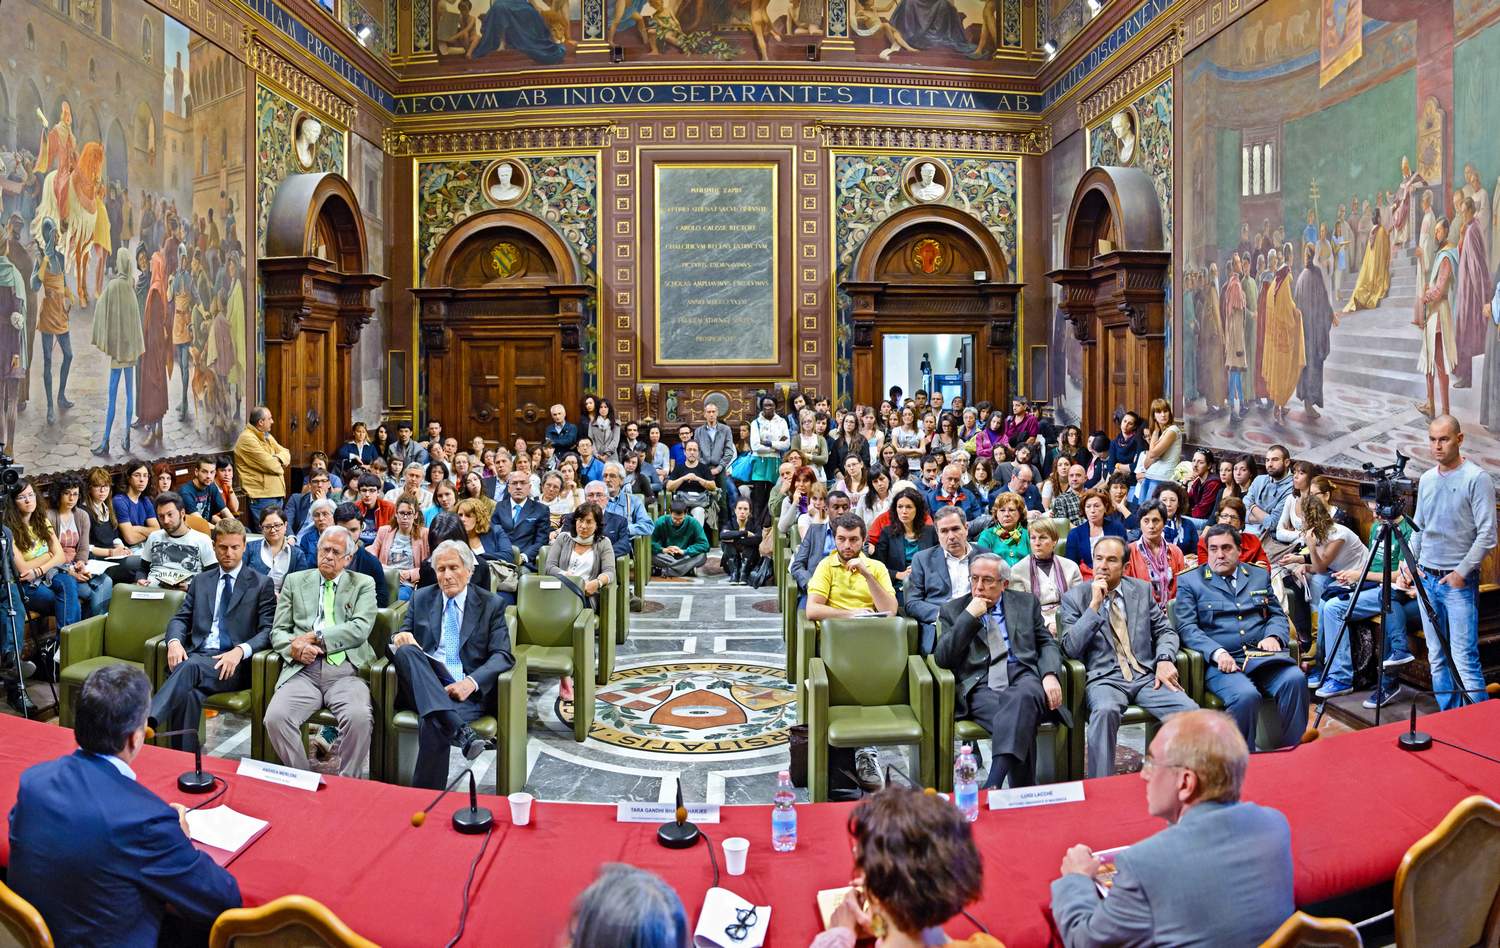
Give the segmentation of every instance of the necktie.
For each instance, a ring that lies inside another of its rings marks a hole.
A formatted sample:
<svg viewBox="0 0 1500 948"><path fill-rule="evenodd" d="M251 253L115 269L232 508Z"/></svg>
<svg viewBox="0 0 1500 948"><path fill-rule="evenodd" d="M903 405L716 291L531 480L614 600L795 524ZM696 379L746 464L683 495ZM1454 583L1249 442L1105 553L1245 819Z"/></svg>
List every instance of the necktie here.
<svg viewBox="0 0 1500 948"><path fill-rule="evenodd" d="M521 506L513 501L512 504L512 517L513 523L519 523L521 511Z"/></svg>
<svg viewBox="0 0 1500 948"><path fill-rule="evenodd" d="M223 573L221 591L216 610L212 633L204 647L209 650L217 650L220 646L220 637L232 594L233 582L232 576L228 573Z"/></svg>
<svg viewBox="0 0 1500 948"><path fill-rule="evenodd" d="M460 665L459 646L460 621L458 608L454 599L448 599L446 603L442 625L441 646L444 658L444 664L450 667Z"/></svg>
<svg viewBox="0 0 1500 948"><path fill-rule="evenodd" d="M1010 658L1008 642L1008 630L1001 627L1000 620L995 612L988 612L983 621L991 653L987 679L989 687L996 690L1003 690L1009 686L1009 666Z"/></svg>
<svg viewBox="0 0 1500 948"><path fill-rule="evenodd" d="M325 580L323 587L322 605L323 609L323 624L325 628L335 624L335 583L330 580ZM335 653L330 653L325 656L325 662L330 665L338 665L342 663L345 657L344 652L340 651Z"/></svg>
<svg viewBox="0 0 1500 948"><path fill-rule="evenodd" d="M1110 598L1109 619L1117 659L1126 682L1132 681L1137 672L1144 674L1145 670L1136 659L1130 646L1128 628L1122 600L1120 596L1116 595Z"/></svg>

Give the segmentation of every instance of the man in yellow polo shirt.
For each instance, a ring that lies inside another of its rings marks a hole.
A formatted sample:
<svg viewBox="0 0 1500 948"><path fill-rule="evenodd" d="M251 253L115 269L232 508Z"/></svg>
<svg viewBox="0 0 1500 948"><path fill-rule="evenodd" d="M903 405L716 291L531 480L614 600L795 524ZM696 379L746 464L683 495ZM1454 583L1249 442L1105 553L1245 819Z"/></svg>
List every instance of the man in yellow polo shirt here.
<svg viewBox="0 0 1500 948"><path fill-rule="evenodd" d="M893 615L897 612L898 605L888 571L883 563L866 557L863 553L867 530L861 517L854 514L845 514L833 520L834 550L818 564L808 584L807 616L811 620L857 617L873 611Z"/></svg>

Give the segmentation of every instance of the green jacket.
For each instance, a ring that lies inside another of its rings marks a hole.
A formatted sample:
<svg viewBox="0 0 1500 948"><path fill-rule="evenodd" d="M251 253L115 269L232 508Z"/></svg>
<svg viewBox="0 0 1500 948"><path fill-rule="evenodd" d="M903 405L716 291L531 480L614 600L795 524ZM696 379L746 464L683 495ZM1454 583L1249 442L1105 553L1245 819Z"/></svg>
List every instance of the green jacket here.
<svg viewBox="0 0 1500 948"><path fill-rule="evenodd" d="M652 535L652 545L653 553L661 553L666 547L675 546L682 548L685 556L691 557L707 553L708 543L702 527L693 516L685 516L680 526L674 524L670 513L656 519Z"/></svg>
<svg viewBox="0 0 1500 948"><path fill-rule="evenodd" d="M348 660L363 668L375 660L377 656L368 641L377 611L374 581L368 576L345 569L335 581L335 624L321 629L329 653L345 651ZM284 664L277 682L277 688L304 667L291 659L290 646L293 639L312 630L321 613L322 574L315 568L288 574L279 597L271 637L271 646L281 655Z"/></svg>

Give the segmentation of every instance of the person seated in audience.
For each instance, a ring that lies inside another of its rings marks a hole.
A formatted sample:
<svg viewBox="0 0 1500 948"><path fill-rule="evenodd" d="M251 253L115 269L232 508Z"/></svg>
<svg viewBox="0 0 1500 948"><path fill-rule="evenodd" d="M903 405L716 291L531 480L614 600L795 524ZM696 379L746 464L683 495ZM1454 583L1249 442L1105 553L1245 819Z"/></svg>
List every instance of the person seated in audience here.
<svg viewBox="0 0 1500 948"><path fill-rule="evenodd" d="M969 534L961 508L950 506L933 511L931 526L936 538L936 544L920 549L910 560L910 574L903 586L903 612L919 622L919 649L922 654L931 654L936 637L940 610L950 600L968 592L968 562L982 550L969 542ZM882 538L890 531L882 531Z"/></svg>
<svg viewBox="0 0 1500 948"><path fill-rule="evenodd" d="M1054 493L1049 509L1049 514L1052 518L1068 520L1071 525L1076 526L1083 522L1081 502L1087 476L1084 466L1064 459L1058 459L1057 467L1066 467L1066 481L1067 489Z"/></svg>
<svg viewBox="0 0 1500 948"><path fill-rule="evenodd" d="M1028 519L1042 515L1044 509L1039 490L1032 484L1035 477L1033 469L1029 464L1012 464L1006 483L1005 491L1020 496L1024 502Z"/></svg>
<svg viewBox="0 0 1500 948"><path fill-rule="evenodd" d="M886 469L877 467L870 470L868 488L859 495L851 495L855 502L854 512L866 523L868 529L872 529L876 520L888 513L893 493L892 487L893 481L890 473Z"/></svg>
<svg viewBox="0 0 1500 948"><path fill-rule="evenodd" d="M1085 580L1092 577L1092 547L1102 536L1115 536L1125 540L1127 531L1119 521L1108 516L1110 501L1106 495L1096 490L1084 492L1082 506L1085 522L1072 528L1068 534L1064 554L1078 564Z"/></svg>
<svg viewBox="0 0 1500 948"><path fill-rule="evenodd" d="M1012 788L1034 785L1036 731L1044 715L1062 706L1062 657L1058 642L1043 621L1039 603L1034 595L1007 588L1011 569L996 554L980 552L968 562L970 591L947 602L940 611L941 628L934 654L937 663L955 674L955 716L979 723L992 737L992 761L985 787L999 788L1008 777Z"/></svg>
<svg viewBox="0 0 1500 948"><path fill-rule="evenodd" d="M351 558L348 568L352 571L370 577L376 589L376 602L378 607L383 607L394 600L390 598L393 592L389 589L384 567L359 538L358 531L363 521L355 504L346 502L338 506L334 512L334 524L345 529L355 537L356 549Z"/></svg>
<svg viewBox="0 0 1500 948"><path fill-rule="evenodd" d="M551 424L546 428L543 434L544 441L560 453L574 450L579 436L579 430L577 425L567 420L566 407L560 404L553 404L550 409Z"/></svg>
<svg viewBox="0 0 1500 948"><path fill-rule="evenodd" d="M1009 491L996 495L991 505L992 515L991 525L981 532L974 543L980 548L1005 558L1008 565L1013 565L1028 555L1030 547L1028 525L1025 520L1027 513L1025 501L1019 494Z"/></svg>
<svg viewBox="0 0 1500 948"><path fill-rule="evenodd" d="M152 698L150 714L158 729L172 731L198 727L204 699L216 693L247 690L250 685L252 655L270 646L270 633L276 610L276 592L270 576L245 567L246 533L241 522L228 518L214 525L212 539L216 568L208 568L196 574L189 583L184 599L166 628L168 677ZM175 748L191 750L197 744L196 732L169 738Z"/></svg>
<svg viewBox="0 0 1500 948"><path fill-rule="evenodd" d="M1085 727L1086 775L1091 778L1114 775L1116 741L1122 715L1130 704L1139 705L1160 721L1178 712L1196 709L1196 703L1184 693L1175 661L1180 644L1178 634L1169 623L1162 603L1155 599L1149 582L1125 575L1126 545L1118 537L1101 538L1094 551L1094 576L1090 583L1077 583L1064 594L1059 614L1058 631L1064 654L1085 664L1087 674L1086 697L1089 710Z"/></svg>
<svg viewBox="0 0 1500 948"><path fill-rule="evenodd" d="M1110 507L1107 516L1123 528L1127 539L1134 539L1139 534L1139 526L1136 517L1136 507L1130 496L1135 483L1134 474L1117 472L1109 476L1106 489Z"/></svg>
<svg viewBox="0 0 1500 948"><path fill-rule="evenodd" d="M234 487L234 464L232 458L226 454L218 457L216 461L215 482L231 516L240 517L241 513L239 496Z"/></svg>
<svg viewBox="0 0 1500 948"><path fill-rule="evenodd" d="M866 557L864 553L866 534L863 521L851 514L844 514L831 522L835 549L818 563L808 582L806 612L810 620L857 617L874 612L893 616L897 610L897 602L889 573L883 563Z"/></svg>
<svg viewBox="0 0 1500 948"><path fill-rule="evenodd" d="M175 476L172 465L164 461L157 463L151 467L152 499L160 493L174 492L175 484Z"/></svg>
<svg viewBox="0 0 1500 948"><path fill-rule="evenodd" d="M585 503L591 503L604 512L602 524L599 529L601 534L609 539L613 549L617 551L632 550L633 544L628 525L624 518L607 510L608 493L606 485L601 481L592 481L584 490L580 507ZM562 518L559 530L573 535L577 535L573 526L573 513ZM617 555L627 555L622 552Z"/></svg>
<svg viewBox="0 0 1500 948"><path fill-rule="evenodd" d="M629 534L632 538L650 535L654 528L654 523L646 507L646 500L626 489L626 467L619 462L610 462L605 465L603 480L609 492L609 501L604 507L604 512L619 515L627 521ZM628 555L629 550L622 550L621 554Z"/></svg>
<svg viewBox="0 0 1500 948"><path fill-rule="evenodd" d="M1154 499L1160 503L1164 518L1163 535L1166 541L1179 549L1185 557L1191 557L1196 549L1199 527L1192 519L1183 513L1187 508L1186 493L1180 484L1168 482L1158 487ZM1139 509L1136 514L1139 521Z"/></svg>
<svg viewBox="0 0 1500 948"><path fill-rule="evenodd" d="M129 551L124 539L111 501L112 487L112 477L106 468L96 467L89 471L86 482L87 492L84 508L90 523L89 552L91 557L119 559L128 555ZM113 572L113 566L111 573L118 581L122 578Z"/></svg>
<svg viewBox="0 0 1500 948"><path fill-rule="evenodd" d="M782 515L790 508L792 518L806 512L811 488L816 482L816 476L811 469L800 463L800 452L789 451L788 456L780 466L778 479L768 498L767 508L770 514L771 523L776 524L779 530Z"/></svg>
<svg viewBox="0 0 1500 948"><path fill-rule="evenodd" d="M782 506L776 528L790 540L797 540L815 525L827 523L829 518L827 500L829 492L826 485L821 482L814 482L803 497L806 507L799 514L799 504L789 501Z"/></svg>
<svg viewBox="0 0 1500 948"><path fill-rule="evenodd" d="M938 457L931 455L926 455L921 459L916 487L925 494L936 493L940 488L940 474L943 463Z"/></svg>
<svg viewBox="0 0 1500 948"><path fill-rule="evenodd" d="M324 531L317 545L317 568L288 575L278 601L270 645L282 656L283 664L264 717L267 737L280 762L299 769L310 769L301 733L309 717L326 706L337 720L340 775L358 777L367 764L372 731L371 695L356 666L366 666L377 658L368 641L377 609L376 586L369 577L348 569L358 546L354 534L337 524Z"/></svg>
<svg viewBox="0 0 1500 948"><path fill-rule="evenodd" d="M1299 743L1307 724L1308 696L1306 677L1288 653L1290 639L1287 619L1270 587L1268 570L1241 562L1239 531L1220 523L1205 529L1206 563L1180 575L1175 603L1176 624L1183 645L1201 652L1206 662L1205 688L1217 694L1249 744L1254 744L1262 695L1275 701L1281 730L1268 736L1273 746L1288 747Z"/></svg>
<svg viewBox="0 0 1500 948"><path fill-rule="evenodd" d="M152 498L146 495L150 480L150 470L145 462L130 458L122 467L120 489L112 498L112 504L121 535L126 545L132 548L139 548L160 525Z"/></svg>
<svg viewBox="0 0 1500 948"><path fill-rule="evenodd" d="M949 938L940 928L979 898L983 888L983 863L970 826L956 807L938 796L889 787L862 800L850 815L849 830L853 839L855 880L844 900L833 910L828 929L814 938L809 948L854 948L857 941L882 931L880 945L946 945L955 948L1001 948L1001 943L987 933L976 933L962 940Z"/></svg>
<svg viewBox="0 0 1500 948"><path fill-rule="evenodd" d="M27 610L53 615L59 630L80 620L81 609L77 576L67 560L61 543L45 512L41 508L33 481L23 478L18 484L5 513L4 527L11 548L14 574L18 580L22 603L12 603L17 609L17 624L24 623ZM6 627L0 633L10 638L12 630ZM6 607L0 599L0 610Z"/></svg>
<svg viewBox="0 0 1500 948"><path fill-rule="evenodd" d="M1239 800L1249 755L1246 742L1230 719L1220 711L1193 710L1170 717L1150 743L1141 774L1146 783L1147 811L1170 824L1167 828L1113 856L1114 873L1107 898L1100 896L1096 883L1104 863L1084 843L1068 849L1051 889L1051 912L1066 948L1091 948L1114 945L1256 945L1266 940L1296 909L1289 823L1279 811Z"/></svg>
<svg viewBox="0 0 1500 948"><path fill-rule="evenodd" d="M550 510L539 502L529 497L529 475L512 470L507 478L507 496L496 504L491 520L508 536L509 545L521 554L521 562L534 570L542 546L546 544L550 534ZM581 442L586 443L588 438L580 438Z"/></svg>
<svg viewBox="0 0 1500 948"><path fill-rule="evenodd" d="M190 478L180 489L178 493L187 514L197 516L207 523L212 523L231 516L214 480L215 463L210 457L200 457L190 466Z"/></svg>
<svg viewBox="0 0 1500 948"><path fill-rule="evenodd" d="M334 515L338 505L330 496L312 502L309 508L308 524L298 541L297 546L302 555L304 564L316 563L316 551L318 539L325 530L334 523Z"/></svg>
<svg viewBox="0 0 1500 948"><path fill-rule="evenodd" d="M1220 476L1222 485L1221 499L1232 497L1244 501L1247 497L1251 486L1258 476L1254 459L1247 455L1232 461L1220 461ZM1229 468L1228 476L1225 475L1225 465Z"/></svg>
<svg viewBox="0 0 1500 948"><path fill-rule="evenodd" d="M39 911L55 943L64 946L205 943L208 929L221 912L242 905L237 880L190 842L184 804L169 805L139 783L130 765L144 746L151 695L147 676L134 665L112 664L90 673L77 694L73 731L80 750L65 757L32 766L21 774L10 819L7 885Z"/></svg>
<svg viewBox="0 0 1500 948"><path fill-rule="evenodd" d="M708 464L703 461L698 442L691 439L683 443L684 459L675 465L666 484L667 489L673 492L674 499L680 499L688 506L689 512L701 525L705 525L707 509L714 501L713 491L717 488L717 483ZM805 469L812 475L812 468Z"/></svg>
<svg viewBox="0 0 1500 948"><path fill-rule="evenodd" d="M813 573L819 563L834 551L834 533L831 523L851 511L850 498L841 491L833 491L827 496L828 518L826 522L810 523L802 535L788 571L799 590L798 609L806 606L807 589Z"/></svg>
<svg viewBox="0 0 1500 948"><path fill-rule="evenodd" d="M317 500L327 499L337 505L331 486L330 475L325 471L316 471L309 474L304 490L294 495L288 500L285 510L291 536L300 542L312 528L311 507ZM411 469L420 472L419 468L414 465Z"/></svg>
<svg viewBox="0 0 1500 948"><path fill-rule="evenodd" d="M373 544L379 529L390 523L394 513L394 504L381 496L382 486L378 477L368 473L360 476L357 482L358 500L354 503L361 520L358 535L362 544L368 546Z"/></svg>
<svg viewBox="0 0 1500 948"><path fill-rule="evenodd" d="M1294 568L1294 574L1299 574L1309 607L1316 607L1322 603L1325 590L1334 583L1336 574L1352 571L1357 574L1370 553L1358 536L1346 526L1334 522L1327 506L1317 495L1310 493L1301 501L1306 564ZM1322 639L1324 647L1319 648L1308 676L1308 685L1316 688L1315 696L1323 700L1352 692L1352 685L1333 687L1324 687L1323 672L1327 648L1332 646L1330 637ZM1307 645L1312 646L1311 615L1307 619Z"/></svg>
<svg viewBox="0 0 1500 948"><path fill-rule="evenodd" d="M1038 598L1045 623L1054 635L1058 634L1057 616L1062 597L1068 590L1084 582L1079 566L1073 561L1055 552L1060 536L1054 524L1046 520L1039 520L1029 527L1030 554L1011 567L1010 588L1030 593Z"/></svg>
<svg viewBox="0 0 1500 948"><path fill-rule="evenodd" d="M148 574L140 583L175 589L184 589L191 578L214 561L213 548L208 536L188 527L185 521L181 501L175 493L170 491L159 494L155 500L157 516L162 526L148 537L140 555Z"/></svg>
<svg viewBox="0 0 1500 948"><path fill-rule="evenodd" d="M397 502L402 495L409 495L416 499L419 511L425 508L431 504L431 493L423 484L423 474L420 467L413 465L403 470L400 481L397 485L384 494L384 499L393 504Z"/></svg>
<svg viewBox="0 0 1500 948"><path fill-rule="evenodd" d="M585 435L579 438L576 447L576 452L578 460L578 478L584 482L602 478L603 472L603 461L594 454L593 442L591 438Z"/></svg>
<svg viewBox="0 0 1500 948"><path fill-rule="evenodd" d="M497 502L485 494L482 487L482 477L477 469L470 469L463 475L461 480L457 482L458 500L472 499L476 501L479 507L483 520L487 522L491 521Z"/></svg>
<svg viewBox="0 0 1500 948"><path fill-rule="evenodd" d="M90 523L88 514L79 504L83 484L77 478L65 476L53 483L52 504L45 516L60 546L63 559L57 569L70 573L76 584L81 617L103 614L107 610L115 581L107 572L92 577L87 567L90 557Z"/></svg>
<svg viewBox="0 0 1500 948"><path fill-rule="evenodd" d="M357 461L361 465L367 467L372 464L378 455L378 451L370 439L367 425L363 422L355 422L352 427L352 436L350 441L343 444L337 451L335 455L335 462L341 465L347 460L352 459Z"/></svg>
<svg viewBox="0 0 1500 948"><path fill-rule="evenodd" d="M446 540L451 540L465 547L469 545L468 535L457 513L445 513L438 516L427 529L428 558L419 564L416 588L422 589L436 584L436 574L431 561L431 550ZM491 577L487 565L476 561L476 568L471 580L472 585L490 591ZM514 604L514 595L506 593L496 593L503 598L509 597L509 604Z"/></svg>
<svg viewBox="0 0 1500 948"><path fill-rule="evenodd" d="M351 470L355 479L364 471L357 461L352 465L340 464L336 470L330 463L328 456L323 451L315 451L310 454L308 463L309 473L320 471L329 474L331 486L336 491L343 491L346 486L350 486L348 480Z"/></svg>
<svg viewBox="0 0 1500 948"><path fill-rule="evenodd" d="M885 566L891 578L899 602L903 597L903 586L912 571L912 562L919 552L937 546L938 542L936 531L931 523L924 494L916 488L907 488L897 495L893 503L893 521L881 534L874 546L873 557Z"/></svg>
<svg viewBox="0 0 1500 948"><path fill-rule="evenodd" d="M652 533L653 575L676 576L696 575L696 569L705 562L708 543L702 527L697 520L687 516L687 504L674 496L669 514L657 519Z"/></svg>
<svg viewBox="0 0 1500 948"><path fill-rule="evenodd" d="M483 511L481 502L470 497L458 502L456 513L465 533L465 544L478 561L487 565L489 561L513 562L514 558L514 548L506 531L495 522L482 518Z"/></svg>
<svg viewBox="0 0 1500 948"><path fill-rule="evenodd" d="M457 492L453 484L446 480L440 480L432 489L432 504L423 511L423 518L429 526L437 516L443 513L455 513L458 500Z"/></svg>
<svg viewBox="0 0 1500 948"><path fill-rule="evenodd" d="M1108 476L1115 471L1110 456L1112 441L1103 431L1097 431L1090 435L1087 442L1088 458L1084 464L1087 473L1085 489L1101 488L1107 485Z"/></svg>
<svg viewBox="0 0 1500 948"><path fill-rule="evenodd" d="M691 948L693 940L686 912L675 890L656 875L630 865L610 863L601 867L595 880L574 902L565 940L569 946L630 946L634 948Z"/></svg>
<svg viewBox="0 0 1500 948"><path fill-rule="evenodd" d="M434 460L424 468L424 483L435 493L437 485L446 480L450 480L450 468L443 460Z"/></svg>
<svg viewBox="0 0 1500 948"><path fill-rule="evenodd" d="M1187 484L1186 501L1180 508L1181 513L1198 521L1209 522L1216 511L1219 498L1225 486L1219 475L1219 463L1211 450L1200 448L1195 451L1192 458L1192 475ZM1196 544L1187 544L1189 549Z"/></svg>
<svg viewBox="0 0 1500 948"><path fill-rule="evenodd" d="M1138 458L1146 449L1146 443L1141 428L1141 419L1134 411L1126 411L1120 417L1117 423L1119 432L1109 445L1109 461L1112 473L1133 474L1137 467Z"/></svg>
<svg viewBox="0 0 1500 948"><path fill-rule="evenodd" d="M650 505L665 488L652 465L642 463L642 455L634 452L627 452L622 455L620 463L624 471L624 489L634 495L641 501L643 506ZM724 483L732 485L724 474Z"/></svg>
<svg viewBox="0 0 1500 948"><path fill-rule="evenodd" d="M397 592L398 601L406 601L410 599L420 577L420 564L428 558L427 527L419 516L417 500L409 495L404 495L395 502L395 514L393 522L381 528L371 551L382 566L399 570L400 586Z"/></svg>
<svg viewBox="0 0 1500 948"><path fill-rule="evenodd" d="M561 475L554 471L543 475L539 502L548 509L551 533L556 531L565 515L571 513L576 506L574 498L562 492L563 480Z"/></svg>
<svg viewBox="0 0 1500 948"><path fill-rule="evenodd" d="M1245 513L1244 503L1239 498L1225 497L1220 500L1220 505L1216 518L1216 523L1232 527L1238 532L1243 525ZM1258 537L1248 533L1240 533L1241 546L1240 553L1242 562L1270 570L1270 563ZM1206 562L1206 546L1202 531L1200 532L1197 548L1197 566Z"/></svg>
<svg viewBox="0 0 1500 948"><path fill-rule="evenodd" d="M400 459L407 466L428 464L429 454L412 436L413 429L410 421L402 419L397 425L397 436L387 449L388 460Z"/></svg>
<svg viewBox="0 0 1500 948"><path fill-rule="evenodd" d="M966 520L971 520L983 514L984 507L977 495L962 486L966 470L962 464L952 463L944 467L940 475L938 488L928 493L926 499L930 509L935 510L947 506L956 506L964 512Z"/></svg>
<svg viewBox="0 0 1500 948"><path fill-rule="evenodd" d="M540 570L541 574L563 577L576 585L592 608L598 609L598 597L603 589L617 582L615 566L615 553L611 542L601 531L605 514L596 504L586 503L573 513L570 531L561 531L548 548L548 554Z"/></svg>
<svg viewBox="0 0 1500 948"><path fill-rule="evenodd" d="M1165 609L1175 597L1177 585L1177 576L1185 567L1184 556L1179 548L1166 540L1164 535L1165 513L1162 504L1156 499L1144 501L1137 514L1141 532L1140 538L1129 544L1125 575L1148 583L1156 603Z"/></svg>
<svg viewBox="0 0 1500 948"><path fill-rule="evenodd" d="M720 531L721 565L731 585L747 585L762 559L759 549L764 531L751 519L751 505L748 497L741 497L736 501L729 520Z"/></svg>
<svg viewBox="0 0 1500 948"><path fill-rule="evenodd" d="M1245 532L1259 536L1264 543L1268 538L1274 541L1274 531L1280 520L1282 512L1294 488L1289 450L1280 444L1270 446L1266 453L1265 473L1255 477L1244 497L1247 514ZM1284 549L1268 548L1268 555L1279 556Z"/></svg>
<svg viewBox="0 0 1500 948"><path fill-rule="evenodd" d="M275 592L278 596L287 574L310 567L301 550L287 535L287 523L285 515L280 507L267 507L261 511L261 537L249 542L244 555L245 565L250 569L270 578Z"/></svg>
<svg viewBox="0 0 1500 948"><path fill-rule="evenodd" d="M457 748L470 761L495 745L480 737L469 724L493 711L497 678L515 665L501 599L472 582L477 563L467 545L446 539L433 551L431 560L437 583L416 591L389 648L398 683L397 706L417 712L420 720L417 755L411 785L436 790L448 785L450 748Z"/></svg>

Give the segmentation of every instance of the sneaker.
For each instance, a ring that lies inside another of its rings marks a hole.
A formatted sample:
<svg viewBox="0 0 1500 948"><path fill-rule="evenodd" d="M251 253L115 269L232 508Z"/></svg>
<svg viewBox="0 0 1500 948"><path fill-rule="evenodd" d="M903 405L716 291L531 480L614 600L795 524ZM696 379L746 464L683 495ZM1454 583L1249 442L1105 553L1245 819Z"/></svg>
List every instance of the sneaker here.
<svg viewBox="0 0 1500 948"><path fill-rule="evenodd" d="M1382 666L1387 669L1399 667L1415 660L1415 656L1409 652L1393 654L1390 658L1385 659Z"/></svg>
<svg viewBox="0 0 1500 948"><path fill-rule="evenodd" d="M1386 706L1395 700L1405 689L1398 682L1390 691L1386 692L1379 688L1373 691L1362 703L1363 708L1373 710Z"/></svg>
<svg viewBox="0 0 1500 948"><path fill-rule="evenodd" d="M858 750L855 755L855 779L861 789L868 793L873 793L883 789L885 782L879 766L877 751L872 747L866 747Z"/></svg>
<svg viewBox="0 0 1500 948"><path fill-rule="evenodd" d="M478 758L483 751L495 749L494 743L479 735L472 727L465 725L457 733L454 738L453 745L460 749L465 759L472 761Z"/></svg>
<svg viewBox="0 0 1500 948"><path fill-rule="evenodd" d="M1315 691L1315 697L1324 700L1343 696L1352 693L1354 689L1351 685L1340 682L1329 680Z"/></svg>
<svg viewBox="0 0 1500 948"><path fill-rule="evenodd" d="M25 717L35 717L39 710L26 692L17 685L12 684L5 689L7 703L19 714Z"/></svg>
<svg viewBox="0 0 1500 948"><path fill-rule="evenodd" d="M1322 685L1322 677L1321 673L1308 673L1306 676L1306 681L1308 688L1317 691Z"/></svg>
<svg viewBox="0 0 1500 948"><path fill-rule="evenodd" d="M34 676L36 669L34 663L28 660L19 661L19 669L17 663L7 660L0 668L0 680L8 682L17 682L20 676L28 680Z"/></svg>

